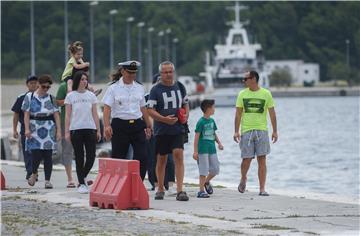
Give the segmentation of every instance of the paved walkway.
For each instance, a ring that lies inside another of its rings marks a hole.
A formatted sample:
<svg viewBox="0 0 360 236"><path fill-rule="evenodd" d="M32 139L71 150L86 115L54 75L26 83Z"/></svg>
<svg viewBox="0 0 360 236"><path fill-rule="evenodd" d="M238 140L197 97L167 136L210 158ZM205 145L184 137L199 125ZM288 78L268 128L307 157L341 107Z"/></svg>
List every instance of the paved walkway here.
<svg viewBox="0 0 360 236"><path fill-rule="evenodd" d="M185 188L191 199L187 202L177 202L174 197L166 196L163 201L154 201L154 191L150 191L150 210L121 211L89 207L89 195L84 195L77 193L76 189L65 189L66 179L63 168L55 168L52 176L53 190L44 190L43 172L40 170L39 180L34 187L29 187L24 179L25 175L24 169L19 162L2 161L2 170L6 177L6 183L8 190L2 191L2 235L31 235L35 234L44 235L147 235L292 235L359 235L359 203L343 203L319 200L313 200L302 197L291 197L272 194L268 197L262 197L251 191L241 194L234 189L220 188L214 188L214 194L208 199L196 199L197 188L187 184ZM95 179L96 175L92 174L91 178Z"/></svg>

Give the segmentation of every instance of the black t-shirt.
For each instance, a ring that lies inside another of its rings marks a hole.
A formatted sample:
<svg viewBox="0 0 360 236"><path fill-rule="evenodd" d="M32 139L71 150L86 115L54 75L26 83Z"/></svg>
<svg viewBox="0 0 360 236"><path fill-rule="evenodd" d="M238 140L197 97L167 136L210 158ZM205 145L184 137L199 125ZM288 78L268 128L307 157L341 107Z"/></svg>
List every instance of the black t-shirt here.
<svg viewBox="0 0 360 236"><path fill-rule="evenodd" d="M24 113L21 109L24 98L27 93L21 95L19 95L16 100L14 104L11 109L14 112L19 114L19 121L21 125L20 130L20 134L23 135L25 134L24 117Z"/></svg>
<svg viewBox="0 0 360 236"><path fill-rule="evenodd" d="M184 105L188 103L188 99L185 88L178 83L171 86L166 86L161 83L157 83L150 91L148 103L148 107L154 109L163 116L173 115L176 116L178 109ZM155 136L160 135L175 135L183 133L183 126L178 121L173 125L169 125L158 121L154 121L154 132Z"/></svg>

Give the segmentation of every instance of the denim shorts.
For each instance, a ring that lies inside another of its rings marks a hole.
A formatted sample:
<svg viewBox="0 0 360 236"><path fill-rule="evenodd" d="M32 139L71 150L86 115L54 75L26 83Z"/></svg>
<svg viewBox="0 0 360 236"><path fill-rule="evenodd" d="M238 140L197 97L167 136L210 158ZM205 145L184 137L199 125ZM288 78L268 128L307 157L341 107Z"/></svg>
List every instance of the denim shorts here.
<svg viewBox="0 0 360 236"><path fill-rule="evenodd" d="M240 140L240 144L239 144L241 152L241 157L244 158L253 158L256 156L261 156L268 155L270 152L270 143L268 133L267 131L259 130L251 130L241 135Z"/></svg>
<svg viewBox="0 0 360 236"><path fill-rule="evenodd" d="M198 157L198 161L199 175L203 176L207 176L209 173L213 175L218 175L219 173L220 168L220 164L216 153L212 154L208 154L204 153L205 154L199 154Z"/></svg>

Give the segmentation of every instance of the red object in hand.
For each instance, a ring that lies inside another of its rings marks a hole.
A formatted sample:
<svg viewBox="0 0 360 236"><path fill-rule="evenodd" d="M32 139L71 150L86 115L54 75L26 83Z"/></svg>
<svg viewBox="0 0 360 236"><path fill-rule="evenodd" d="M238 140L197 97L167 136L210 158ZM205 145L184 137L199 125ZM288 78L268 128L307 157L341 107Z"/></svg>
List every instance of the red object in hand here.
<svg viewBox="0 0 360 236"><path fill-rule="evenodd" d="M186 111L184 108L180 108L177 112L177 115L178 119L181 124L185 124L187 122Z"/></svg>

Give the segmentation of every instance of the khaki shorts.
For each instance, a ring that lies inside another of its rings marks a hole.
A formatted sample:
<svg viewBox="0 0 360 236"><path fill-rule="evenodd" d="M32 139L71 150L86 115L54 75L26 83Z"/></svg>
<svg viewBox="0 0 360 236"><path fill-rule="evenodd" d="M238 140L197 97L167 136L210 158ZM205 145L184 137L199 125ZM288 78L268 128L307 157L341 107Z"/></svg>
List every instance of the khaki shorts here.
<svg viewBox="0 0 360 236"><path fill-rule="evenodd" d="M270 152L270 143L268 133L267 131L259 130L251 130L241 135L240 140L240 144L239 144L241 152L241 157L244 158L253 158L256 156L264 156L269 154Z"/></svg>
<svg viewBox="0 0 360 236"><path fill-rule="evenodd" d="M62 134L61 145L58 145L59 149L60 159L61 163L65 166L71 165L74 158L74 153L72 143L65 140L65 133L64 129L65 125L61 124L62 125L61 128Z"/></svg>

